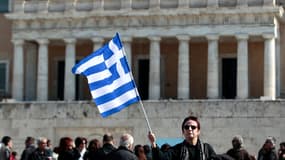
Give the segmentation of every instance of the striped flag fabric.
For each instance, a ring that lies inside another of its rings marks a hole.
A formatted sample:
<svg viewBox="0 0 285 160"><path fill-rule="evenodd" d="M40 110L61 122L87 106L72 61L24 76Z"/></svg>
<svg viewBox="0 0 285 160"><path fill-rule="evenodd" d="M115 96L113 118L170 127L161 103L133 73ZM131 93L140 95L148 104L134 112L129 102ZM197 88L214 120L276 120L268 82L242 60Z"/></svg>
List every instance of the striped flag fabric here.
<svg viewBox="0 0 285 160"><path fill-rule="evenodd" d="M86 77L88 81L89 87L93 100L97 106L102 117L106 117L113 114L118 112L132 104L140 101L140 97L137 90L136 86L129 68L122 44L118 33L116 33L112 40L111 40L101 48L95 51L91 54L83 59L72 68L72 74L80 74Z"/></svg>

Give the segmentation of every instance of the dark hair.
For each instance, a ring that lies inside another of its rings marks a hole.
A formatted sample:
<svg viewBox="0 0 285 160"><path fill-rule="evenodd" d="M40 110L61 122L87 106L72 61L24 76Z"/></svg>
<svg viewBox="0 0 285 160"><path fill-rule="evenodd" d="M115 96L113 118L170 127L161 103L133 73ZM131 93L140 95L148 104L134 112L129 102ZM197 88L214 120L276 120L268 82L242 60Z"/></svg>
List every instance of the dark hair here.
<svg viewBox="0 0 285 160"><path fill-rule="evenodd" d="M183 128L185 124L187 121L192 120L196 122L197 124L198 130L200 130L200 122L199 122L197 117L193 116L190 116L186 117L183 121L182 126L181 127L183 132Z"/></svg>
<svg viewBox="0 0 285 160"><path fill-rule="evenodd" d="M9 142L10 142L12 138L8 136L4 136L2 139L2 143L6 146L7 146Z"/></svg>
<svg viewBox="0 0 285 160"><path fill-rule="evenodd" d="M56 153L60 153L64 151L68 150L69 146L73 141L74 140L70 137L63 137L60 139L59 146L55 149Z"/></svg>
<svg viewBox="0 0 285 160"><path fill-rule="evenodd" d="M34 144L35 139L32 137L28 136L28 138L27 136L25 141L26 145L27 143L32 144Z"/></svg>
<svg viewBox="0 0 285 160"><path fill-rule="evenodd" d="M87 139L83 137L76 137L75 142L75 146L78 147L82 144L83 144L84 140L87 145Z"/></svg>
<svg viewBox="0 0 285 160"><path fill-rule="evenodd" d="M142 145L139 144L134 147L134 152L136 156L139 156L139 149L142 148L144 149Z"/></svg>
<svg viewBox="0 0 285 160"><path fill-rule="evenodd" d="M113 136L110 134L104 134L103 138L103 142L109 142L113 141Z"/></svg>
<svg viewBox="0 0 285 160"><path fill-rule="evenodd" d="M161 151L164 152L165 152L172 146L170 144L166 143L164 143L161 147Z"/></svg>
<svg viewBox="0 0 285 160"><path fill-rule="evenodd" d="M145 144L143 147L146 154L149 154L151 151L151 149L149 145Z"/></svg>
<svg viewBox="0 0 285 160"><path fill-rule="evenodd" d="M95 151L99 149L100 147L101 149L101 144L99 140L97 139L93 139L89 142L88 149L87 147L88 151Z"/></svg>

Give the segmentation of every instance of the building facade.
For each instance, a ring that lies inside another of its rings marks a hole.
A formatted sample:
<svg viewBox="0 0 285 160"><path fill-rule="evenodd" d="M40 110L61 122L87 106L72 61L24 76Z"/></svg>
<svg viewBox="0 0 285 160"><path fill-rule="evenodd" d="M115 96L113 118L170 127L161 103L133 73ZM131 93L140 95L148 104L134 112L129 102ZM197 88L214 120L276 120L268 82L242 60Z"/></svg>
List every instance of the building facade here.
<svg viewBox="0 0 285 160"><path fill-rule="evenodd" d="M35 100L39 101L54 100L86 100L90 99L85 79L81 77L75 77L71 72L72 66L78 61L100 47L113 36L116 32L120 33L127 55L130 64L141 95L143 99L243 99L263 97L273 99L284 97L285 89L285 63L281 60L285 58L284 44L284 22L282 2L276 2L272 0L250 0L246 1L236 0L225 1L221 0L177 0L149 1L129 0L113 1L109 0L95 1L61 1L15 0L12 4L12 11L5 15L11 24L13 51L10 55L8 78L6 86L6 93L16 100Z"/></svg>
<svg viewBox="0 0 285 160"><path fill-rule="evenodd" d="M137 107L130 107L107 119L102 119L92 103L86 79L72 74L71 69L75 63L99 48L113 37L117 31L120 34L132 72L155 133L163 138L178 138L181 134L179 126L185 116L192 114L201 118L203 133L202 137L214 147L220 154L230 147L231 138L236 134L240 134L244 137L250 151L256 153L267 135L274 135L279 141L284 140L284 123L285 71L285 33L284 0L14 0L6 3L7 9L1 7L6 13L0 15L0 100L0 135L11 135L15 141L16 151L21 151L25 136L48 136L56 145L59 138L66 135L74 137L80 134L89 138L100 138L105 132L113 132L117 138L123 132L131 132L138 143L147 143L146 135L147 129L144 123L144 118Z"/></svg>

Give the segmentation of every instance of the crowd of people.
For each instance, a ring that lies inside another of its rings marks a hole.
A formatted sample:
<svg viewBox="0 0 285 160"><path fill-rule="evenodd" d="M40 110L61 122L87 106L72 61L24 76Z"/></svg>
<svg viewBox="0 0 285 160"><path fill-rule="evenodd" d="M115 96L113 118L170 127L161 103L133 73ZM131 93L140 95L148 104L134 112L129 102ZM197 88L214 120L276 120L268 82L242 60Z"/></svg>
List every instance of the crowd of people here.
<svg viewBox="0 0 285 160"><path fill-rule="evenodd" d="M3 136L0 146L0 160L285 160L285 142L281 142L277 152L276 139L272 136L267 137L263 145L256 156L249 153L245 148L242 136L238 135L234 136L232 140L232 148L222 154L217 154L212 146L199 138L201 125L197 117L189 116L184 119L181 126L181 130L184 137L184 141L173 146L166 143L160 147L156 144L156 137L154 133L149 133L148 137L150 145L134 144L134 139L132 135L127 133L122 135L120 138L118 146L115 145L113 137L110 133L103 135L102 140L94 139L88 140L84 137L77 137L73 139L70 137L62 137L59 142L59 146L52 147L50 140L44 137L40 137L36 141L34 137L27 137L25 141L25 147L20 156L18 157L16 152L13 151L13 141L11 137L7 136Z"/></svg>

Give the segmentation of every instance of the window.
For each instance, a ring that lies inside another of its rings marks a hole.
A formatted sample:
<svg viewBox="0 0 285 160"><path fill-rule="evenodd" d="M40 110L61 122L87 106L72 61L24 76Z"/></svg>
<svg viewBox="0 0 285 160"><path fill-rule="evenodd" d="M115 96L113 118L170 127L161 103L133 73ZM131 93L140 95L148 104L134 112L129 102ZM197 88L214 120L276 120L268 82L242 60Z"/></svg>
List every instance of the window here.
<svg viewBox="0 0 285 160"><path fill-rule="evenodd" d="M0 97L5 95L6 93L7 95L8 89L8 62L4 61L0 61L0 78L1 76L0 81Z"/></svg>
<svg viewBox="0 0 285 160"><path fill-rule="evenodd" d="M0 0L0 13L4 13L8 12L10 7L9 4L9 0Z"/></svg>

